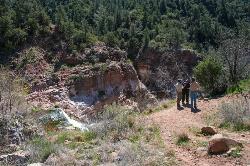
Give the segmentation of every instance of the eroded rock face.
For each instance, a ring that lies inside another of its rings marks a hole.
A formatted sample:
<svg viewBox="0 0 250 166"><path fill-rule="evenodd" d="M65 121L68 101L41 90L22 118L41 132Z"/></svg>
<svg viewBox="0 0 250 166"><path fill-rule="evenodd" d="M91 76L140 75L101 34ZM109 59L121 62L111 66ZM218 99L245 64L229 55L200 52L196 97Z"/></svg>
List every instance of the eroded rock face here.
<svg viewBox="0 0 250 166"><path fill-rule="evenodd" d="M135 65L140 79L147 87L150 91L154 91L159 98L163 96L164 97L171 97L171 93L174 92L174 85L179 77L185 79L192 76L192 72L195 65L196 66L201 59L194 51L190 50L181 50L175 51L171 50L167 51L159 51L152 49L148 48L139 53ZM164 90L165 94L162 94Z"/></svg>
<svg viewBox="0 0 250 166"><path fill-rule="evenodd" d="M137 101L140 102L142 98L146 100L150 98L154 99L154 97L148 95L149 93L145 87L140 81L137 76L137 74L133 66L124 62L114 62L109 64L101 64L106 67L100 66L95 69L91 69L82 71L77 75L73 75L73 80L70 81L69 89L70 89L69 93L72 100L79 103L80 102L84 103L87 105L94 105L94 108L98 109L102 108L102 106L106 104L110 104L115 101L118 101L120 96L124 96L127 98L133 98L136 100L138 96L142 97ZM147 102L152 104L157 101L150 100Z"/></svg>
<svg viewBox="0 0 250 166"><path fill-rule="evenodd" d="M36 126L25 121L25 117L21 116L12 115L11 117L7 117L7 115L5 118L1 117L0 120L0 155L3 154L10 154L18 150L20 146L21 145L26 141L27 141L37 133L37 129ZM8 159L13 157L7 156L7 160Z"/></svg>
<svg viewBox="0 0 250 166"><path fill-rule="evenodd" d="M114 61L118 62L121 61L125 61L127 58L127 54L126 52L121 50L118 48L107 47L104 43L100 42L90 48L85 50L86 60L84 61L92 63L98 62L102 62L103 63L109 61Z"/></svg>
<svg viewBox="0 0 250 166"><path fill-rule="evenodd" d="M42 79L37 78L40 85L45 85L42 87L32 84L32 92L27 99L35 105L42 108L47 109L55 106L55 104L66 111L68 113L80 119L84 119L86 115L92 114L96 111L101 110L105 104L110 104L114 102L120 102L129 103L127 99L138 103L138 107L145 107L150 104L154 104L157 102L153 95L151 95L145 86L141 82L138 77L135 69L132 64L128 62L127 56L126 52L116 48L111 48L106 46L100 43L90 48L86 49L82 55L71 55L67 56L61 55L59 57L61 62L64 62L73 65L77 64L79 65L57 69L54 73L50 73L50 75L42 77ZM73 61L74 57L76 58L74 63ZM50 64L46 66L51 66L54 64ZM139 95L140 99L137 99Z"/></svg>
<svg viewBox="0 0 250 166"><path fill-rule="evenodd" d="M102 94L97 94L100 95L104 95L102 96L108 95L117 94L121 92L126 89L128 90L135 91L139 83L139 81L137 77L136 72L133 67L133 66L120 62L122 63L104 64L106 69L102 69L102 67L99 67L95 69L91 69L83 71L81 71L78 75L74 75L74 81L73 79L70 86L71 92L71 96L80 95L90 95L94 93L104 93Z"/></svg>

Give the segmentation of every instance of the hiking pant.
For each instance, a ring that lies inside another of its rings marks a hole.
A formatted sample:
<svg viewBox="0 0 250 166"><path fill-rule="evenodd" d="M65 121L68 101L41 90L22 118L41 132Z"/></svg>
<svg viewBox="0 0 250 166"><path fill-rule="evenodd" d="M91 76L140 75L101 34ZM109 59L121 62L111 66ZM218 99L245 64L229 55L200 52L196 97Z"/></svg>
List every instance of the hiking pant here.
<svg viewBox="0 0 250 166"><path fill-rule="evenodd" d="M197 92L195 91L191 91L190 93L191 101L191 105L192 107L196 107L197 105L196 104L197 96Z"/></svg>
<svg viewBox="0 0 250 166"><path fill-rule="evenodd" d="M189 89L183 89L182 92L182 102L183 104L186 100L187 105L189 102Z"/></svg>
<svg viewBox="0 0 250 166"><path fill-rule="evenodd" d="M180 105L181 99L182 101L182 92L177 92L177 104L178 108Z"/></svg>

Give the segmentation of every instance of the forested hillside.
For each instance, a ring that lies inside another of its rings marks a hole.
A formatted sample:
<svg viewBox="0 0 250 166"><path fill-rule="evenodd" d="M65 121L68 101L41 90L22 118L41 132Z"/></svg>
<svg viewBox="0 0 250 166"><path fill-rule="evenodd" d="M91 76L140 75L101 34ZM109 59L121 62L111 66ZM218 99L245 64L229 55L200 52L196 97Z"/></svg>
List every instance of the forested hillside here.
<svg viewBox="0 0 250 166"><path fill-rule="evenodd" d="M161 49L168 49L189 48L201 51L206 51L210 48L217 48L224 39L234 36L249 36L250 18L250 1L246 0L62 0L0 0L0 57L5 59L11 56L18 49L28 44L35 43L43 38L48 37L55 32L57 37L65 46L65 51L71 52L80 51L86 47L97 41L103 41L112 47L117 46L128 51L129 57L133 59L141 48L150 47Z"/></svg>
<svg viewBox="0 0 250 166"><path fill-rule="evenodd" d="M241 166L250 165L250 21L250 0L0 0L0 165L41 166L95 165L172 166L218 165Z"/></svg>

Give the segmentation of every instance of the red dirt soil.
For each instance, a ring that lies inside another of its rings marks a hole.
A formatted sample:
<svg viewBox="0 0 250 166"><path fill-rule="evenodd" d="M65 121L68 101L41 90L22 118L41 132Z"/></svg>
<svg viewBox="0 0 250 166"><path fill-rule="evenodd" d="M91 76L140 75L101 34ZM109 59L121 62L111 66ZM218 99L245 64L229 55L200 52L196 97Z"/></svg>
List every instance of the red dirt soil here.
<svg viewBox="0 0 250 166"><path fill-rule="evenodd" d="M243 143L244 148L242 152L242 157L237 158L229 157L225 155L221 155L211 156L203 153L197 153L197 148L202 146L197 142L207 142L210 137L197 134L193 131L194 129L199 130L203 127L207 126L205 118L214 113L218 110L217 108L219 104L224 100L228 100L228 97L224 97L222 98L205 101L198 101L198 108L200 111L195 113L191 111L191 109L186 107L182 110L177 110L176 106L172 107L172 108L151 114L149 118L153 123L159 126L161 131L162 137L168 150L174 151L177 161L178 165L191 166L250 166L250 132L239 133L235 133L220 129L218 129L218 133L225 135L242 143ZM187 146L176 146L176 139L177 135L182 133L186 133L190 139L190 141Z"/></svg>

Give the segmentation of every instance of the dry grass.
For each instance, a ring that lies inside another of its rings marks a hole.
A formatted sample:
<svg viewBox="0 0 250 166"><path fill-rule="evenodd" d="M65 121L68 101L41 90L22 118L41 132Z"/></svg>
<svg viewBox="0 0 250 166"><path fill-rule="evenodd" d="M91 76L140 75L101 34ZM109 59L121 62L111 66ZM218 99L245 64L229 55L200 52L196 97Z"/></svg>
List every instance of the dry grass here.
<svg viewBox="0 0 250 166"><path fill-rule="evenodd" d="M219 109L220 109L219 116L221 120L220 123L220 127L225 128L231 129L235 131L250 131L250 101L248 98L240 97L241 98L230 100L232 101L224 102L222 103Z"/></svg>
<svg viewBox="0 0 250 166"><path fill-rule="evenodd" d="M234 131L250 131L250 98L239 97L237 98L231 99L221 103L218 108L218 110L214 111L215 113L207 115L204 117L207 125L215 126L226 129Z"/></svg>
<svg viewBox="0 0 250 166"><path fill-rule="evenodd" d="M149 108L146 110L144 112L145 115L148 115L152 113L161 111L172 107L177 102L174 100L164 100L160 102L159 103L157 106L152 106L154 107Z"/></svg>
<svg viewBox="0 0 250 166"><path fill-rule="evenodd" d="M189 143L190 139L186 133L180 133L182 134L178 134L176 140L176 145L181 146L185 146Z"/></svg>
<svg viewBox="0 0 250 166"><path fill-rule="evenodd" d="M89 165L98 165L110 163L117 165L133 165L137 166L146 165L176 165L174 154L166 150L162 139L161 138L159 127L155 125L145 124L144 117L125 107L114 104L106 107L103 113L98 115L97 119L95 119L96 124L91 128L89 132L73 131L57 131L49 132L48 135L51 139L41 138L43 140L35 140L30 142L29 146L30 151L35 153L32 157L32 162L39 162L44 161L50 156L46 163L52 165L57 162L59 162L63 165L76 165L80 163L85 163ZM61 154L63 150L63 154Z"/></svg>

